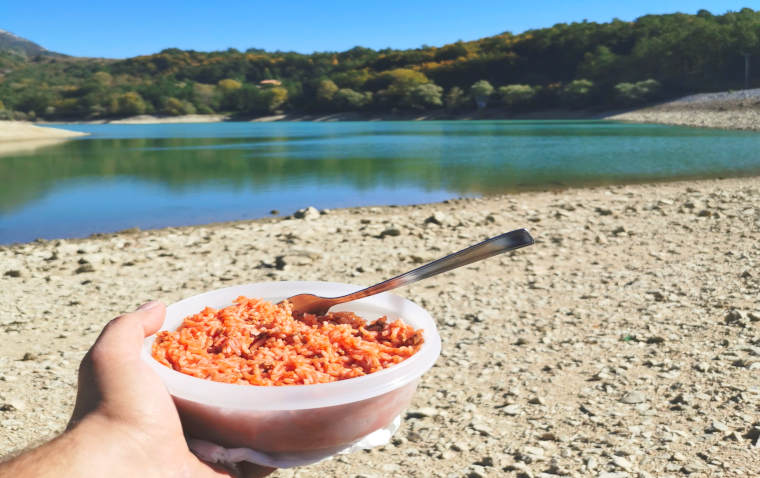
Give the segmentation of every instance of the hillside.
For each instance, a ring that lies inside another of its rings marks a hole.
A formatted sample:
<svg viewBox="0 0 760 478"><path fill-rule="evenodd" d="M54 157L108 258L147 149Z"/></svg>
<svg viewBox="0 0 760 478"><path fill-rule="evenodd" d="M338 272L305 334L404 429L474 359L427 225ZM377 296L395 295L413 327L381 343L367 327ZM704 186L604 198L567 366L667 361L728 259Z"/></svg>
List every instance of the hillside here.
<svg viewBox="0 0 760 478"><path fill-rule="evenodd" d="M0 29L0 52L14 54L26 57L31 57L50 52L41 46L29 40L17 36L10 32Z"/></svg>
<svg viewBox="0 0 760 478"><path fill-rule="evenodd" d="M487 107L503 109L506 115L549 110L603 110L632 107L693 93L743 88L745 67L743 52L760 58L760 13L748 8L716 16L704 9L696 14L647 15L628 23L617 19L607 23L584 22L558 25L516 34L506 32L478 40L404 50L355 48L346 51L305 54L254 49L204 52L167 49L156 54L115 60L0 54L0 118L13 119L102 119L147 114L166 115L225 113L238 117L253 117L277 113L308 113L367 112L379 113L447 111L456 114ZM750 86L760 86L750 78Z"/></svg>

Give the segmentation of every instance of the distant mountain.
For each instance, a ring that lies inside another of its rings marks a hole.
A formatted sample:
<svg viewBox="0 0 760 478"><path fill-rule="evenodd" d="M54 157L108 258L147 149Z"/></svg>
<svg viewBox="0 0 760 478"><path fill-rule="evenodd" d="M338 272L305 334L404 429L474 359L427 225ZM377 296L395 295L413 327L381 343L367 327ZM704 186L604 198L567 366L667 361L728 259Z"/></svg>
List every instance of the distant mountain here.
<svg viewBox="0 0 760 478"><path fill-rule="evenodd" d="M12 53L26 57L33 57L42 54L56 54L33 42L13 34L7 31L0 29L0 53Z"/></svg>

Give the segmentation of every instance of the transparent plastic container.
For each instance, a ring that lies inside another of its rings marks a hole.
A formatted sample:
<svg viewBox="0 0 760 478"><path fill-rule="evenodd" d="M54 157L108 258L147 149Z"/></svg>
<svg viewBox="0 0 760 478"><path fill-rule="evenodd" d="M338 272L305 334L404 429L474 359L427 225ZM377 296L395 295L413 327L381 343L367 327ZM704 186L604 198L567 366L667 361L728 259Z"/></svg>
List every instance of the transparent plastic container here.
<svg viewBox="0 0 760 478"><path fill-rule="evenodd" d="M398 295L384 293L334 307L332 311L349 310L369 321L384 315L393 320L397 317L417 329L423 329L424 342L419 351L399 364L365 376L324 384L267 387L221 383L194 377L177 372L157 362L150 354L154 336L145 339L142 357L161 377L177 406L185 432L192 437L213 442L228 448L249 448L259 452L292 454L337 451L346 447L372 432L388 426L409 404L422 374L432 367L440 352L440 339L434 321L424 309ZM339 296L358 290L363 286L336 283L303 281L255 283L220 289L188 298L169 306L162 330L175 330L185 317L199 312L205 307L221 308L232 304L234 299L241 295L276 302L295 294L307 292L325 296Z"/></svg>

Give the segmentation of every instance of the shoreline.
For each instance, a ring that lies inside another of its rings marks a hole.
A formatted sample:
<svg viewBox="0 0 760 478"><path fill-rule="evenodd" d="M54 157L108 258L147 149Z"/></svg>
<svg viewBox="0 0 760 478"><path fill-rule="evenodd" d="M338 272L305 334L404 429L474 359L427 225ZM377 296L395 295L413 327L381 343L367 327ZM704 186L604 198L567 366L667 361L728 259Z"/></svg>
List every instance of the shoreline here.
<svg viewBox="0 0 760 478"><path fill-rule="evenodd" d="M757 293L758 288L760 201L755 178L738 178L537 191L419 205L333 209L322 214L117 233L82 239L41 241L0 247L0 330L7 338L1 351L0 457L60 432L73 406L78 363L107 320L152 298L169 303L206 291L242 283L281 280L318 280L369 285L505 231L526 226L537 240L535 246L492 258L410 286L396 292L427 309L437 322L443 341L442 355L423 381L391 445L294 470L278 470L273 478L365 475L390 463L411 476L428 476L412 470L439 470L440 477L472 468L480 474L541 473L551 465L566 474L583 476L621 467L660 477L677 461L693 473L739 477L760 466L755 442L760 439L760 424L752 410L760 407ZM721 406L739 394L741 407Z"/></svg>
<svg viewBox="0 0 760 478"><path fill-rule="evenodd" d="M12 121L0 121L0 155L25 151L32 151L44 147L61 143L73 138L87 136L88 133L79 132L55 128L40 126L32 122Z"/></svg>

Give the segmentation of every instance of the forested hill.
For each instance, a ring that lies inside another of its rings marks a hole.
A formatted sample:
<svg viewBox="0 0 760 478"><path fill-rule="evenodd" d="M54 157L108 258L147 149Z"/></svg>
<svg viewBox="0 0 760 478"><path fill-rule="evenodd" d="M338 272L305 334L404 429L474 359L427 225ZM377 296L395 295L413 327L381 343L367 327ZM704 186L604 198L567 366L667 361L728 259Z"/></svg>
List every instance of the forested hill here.
<svg viewBox="0 0 760 478"><path fill-rule="evenodd" d="M586 22L556 25L519 34L504 33L474 41L404 50L353 48L347 51L306 54L252 49L203 52L168 49L156 54L121 60L77 58L40 54L26 56L0 48L0 118L31 119L95 119L148 113L166 115L221 112L246 117L282 112L319 113L350 111L380 112L446 110L457 113L484 107L503 109L505 113L550 109L600 109L629 106L700 91L744 88L746 55L760 66L760 12L748 8L716 16L703 9L695 15L680 14L648 15L631 22L617 20L607 23ZM750 86L760 86L760 80L750 80Z"/></svg>

